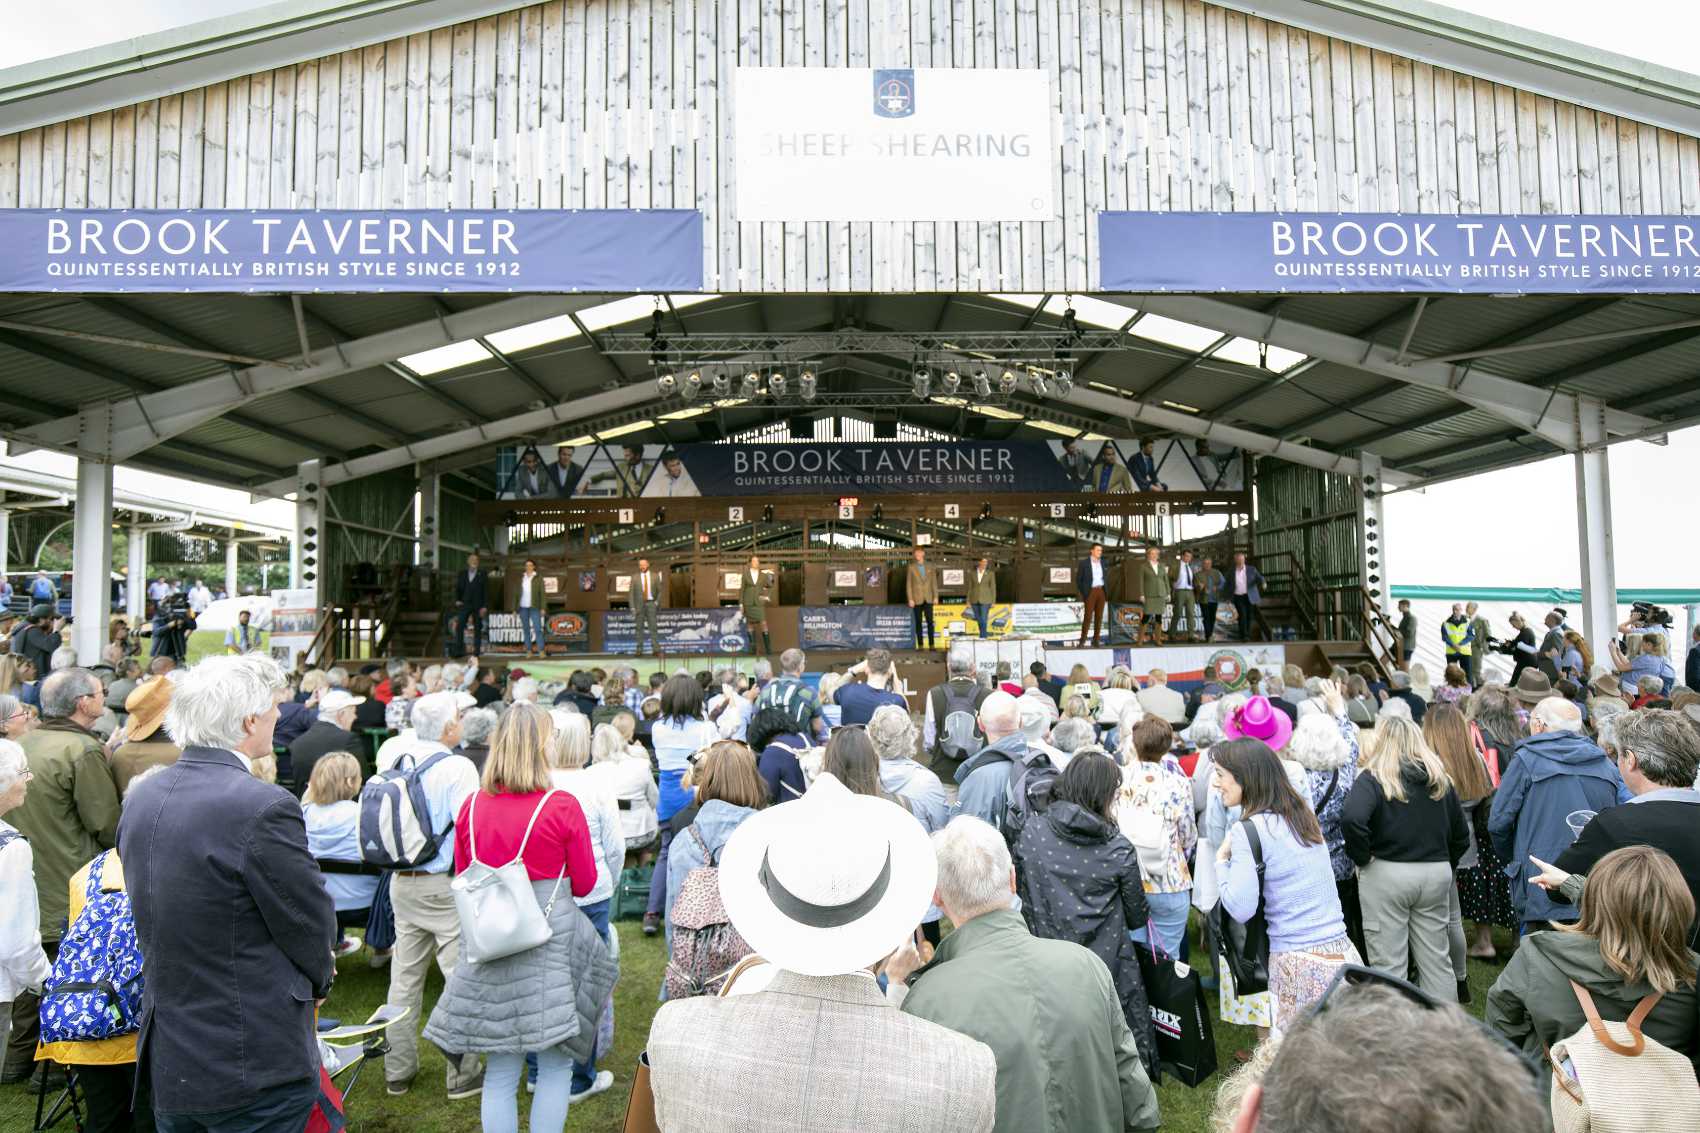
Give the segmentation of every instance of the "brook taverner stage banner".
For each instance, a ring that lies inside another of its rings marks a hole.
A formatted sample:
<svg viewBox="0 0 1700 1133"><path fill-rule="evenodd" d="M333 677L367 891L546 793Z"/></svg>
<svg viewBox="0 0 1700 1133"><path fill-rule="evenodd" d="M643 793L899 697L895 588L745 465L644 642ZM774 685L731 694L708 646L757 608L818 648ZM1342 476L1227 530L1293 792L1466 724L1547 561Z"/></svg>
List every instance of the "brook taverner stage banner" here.
<svg viewBox="0 0 1700 1133"><path fill-rule="evenodd" d="M578 292L695 291L702 290L702 216L693 210L69 210L0 209L0 291L176 292L191 291L443 292L454 291Z"/></svg>
<svg viewBox="0 0 1700 1133"><path fill-rule="evenodd" d="M1079 490L1045 442L954 442L807 443L795 444L686 445L675 450L678 468L669 468L666 457L641 494L648 496L675 494L715 496L810 493L837 495L869 493L986 492L1064 492ZM669 481L690 484L690 491L660 491L657 486Z"/></svg>
<svg viewBox="0 0 1700 1133"><path fill-rule="evenodd" d="M1636 217L1396 214L1105 212L1100 214L1101 288L1107 291L1262 292L1457 292L1461 293L1700 292L1700 219L1677 216Z"/></svg>

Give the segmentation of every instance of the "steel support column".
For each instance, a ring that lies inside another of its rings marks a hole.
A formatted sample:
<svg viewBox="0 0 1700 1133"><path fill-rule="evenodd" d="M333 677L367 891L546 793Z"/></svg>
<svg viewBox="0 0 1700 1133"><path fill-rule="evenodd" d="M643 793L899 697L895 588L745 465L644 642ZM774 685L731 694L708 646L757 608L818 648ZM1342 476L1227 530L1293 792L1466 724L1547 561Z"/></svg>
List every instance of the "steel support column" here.
<svg viewBox="0 0 1700 1133"><path fill-rule="evenodd" d="M134 524L128 529L127 552L127 575L128 579L126 613L133 629L138 628L146 615L147 592L149 583L147 575L147 531L142 525Z"/></svg>
<svg viewBox="0 0 1700 1133"><path fill-rule="evenodd" d="M314 459L299 463L296 478L296 520L294 537L291 544L291 589L312 591L312 607L320 607L322 592L322 543L326 536L323 511L324 492L322 460Z"/></svg>
<svg viewBox="0 0 1700 1133"><path fill-rule="evenodd" d="M1575 471L1584 635L1590 642L1603 642L1616 632L1617 606L1612 536L1609 455L1607 427L1597 407L1577 405L1578 431Z"/></svg>
<svg viewBox="0 0 1700 1133"><path fill-rule="evenodd" d="M239 593L238 576L239 544L234 530L225 545L225 592L228 597L236 597Z"/></svg>
<svg viewBox="0 0 1700 1133"><path fill-rule="evenodd" d="M417 533L418 563L424 570L438 570L441 561L440 522L441 478L434 463L415 466L420 495L419 520Z"/></svg>
<svg viewBox="0 0 1700 1133"><path fill-rule="evenodd" d="M111 418L109 406L102 404L86 408L79 416L77 479L76 503L73 521L72 644L82 665L89 666L99 662L106 644L110 605L113 496L113 468L107 457L111 444Z"/></svg>
<svg viewBox="0 0 1700 1133"><path fill-rule="evenodd" d="M0 574L4 574L9 567L9 526L10 510L0 506ZM6 494L0 490L0 503L4 502Z"/></svg>
<svg viewBox="0 0 1700 1133"><path fill-rule="evenodd" d="M1358 515L1359 523L1360 575L1364 587L1380 606L1387 606L1386 597L1392 592L1386 549L1386 528L1384 506L1385 491L1381 458L1376 453L1360 453L1362 472L1358 479Z"/></svg>

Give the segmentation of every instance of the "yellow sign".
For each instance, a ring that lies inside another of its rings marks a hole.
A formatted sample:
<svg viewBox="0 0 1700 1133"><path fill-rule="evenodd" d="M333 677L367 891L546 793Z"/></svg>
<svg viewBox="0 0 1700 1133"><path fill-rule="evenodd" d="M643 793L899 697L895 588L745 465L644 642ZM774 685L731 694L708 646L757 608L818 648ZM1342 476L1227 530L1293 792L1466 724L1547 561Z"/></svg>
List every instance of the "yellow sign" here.
<svg viewBox="0 0 1700 1133"><path fill-rule="evenodd" d="M970 640L980 638L979 626L969 605L964 603L941 603L934 605L934 617L938 635L937 649L947 649L952 640ZM1011 604L997 603L989 607L987 639L1007 636L1011 630Z"/></svg>

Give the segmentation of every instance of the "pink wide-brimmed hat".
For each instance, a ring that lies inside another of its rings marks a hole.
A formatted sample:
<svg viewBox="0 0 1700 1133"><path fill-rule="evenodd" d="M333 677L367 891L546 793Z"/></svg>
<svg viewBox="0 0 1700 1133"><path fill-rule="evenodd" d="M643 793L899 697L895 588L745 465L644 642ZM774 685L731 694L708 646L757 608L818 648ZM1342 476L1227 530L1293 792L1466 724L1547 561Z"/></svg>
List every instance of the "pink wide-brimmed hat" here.
<svg viewBox="0 0 1700 1133"><path fill-rule="evenodd" d="M1223 732L1229 739L1248 738L1261 740L1277 753L1286 746L1292 735L1293 723L1290 717L1272 706L1267 697L1259 695L1251 698L1222 721Z"/></svg>

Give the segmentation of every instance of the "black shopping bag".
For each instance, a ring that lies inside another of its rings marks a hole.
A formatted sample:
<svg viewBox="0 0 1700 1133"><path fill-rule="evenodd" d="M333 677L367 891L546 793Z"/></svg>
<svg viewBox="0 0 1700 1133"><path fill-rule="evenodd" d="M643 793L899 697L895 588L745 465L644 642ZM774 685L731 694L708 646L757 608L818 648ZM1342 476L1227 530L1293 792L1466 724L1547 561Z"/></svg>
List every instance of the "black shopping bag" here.
<svg viewBox="0 0 1700 1133"><path fill-rule="evenodd" d="M1198 1087L1217 1070L1217 1057L1206 998L1197 971L1186 965L1182 965L1146 946L1138 949L1144 982L1152 1018L1160 1067L1189 1087Z"/></svg>

